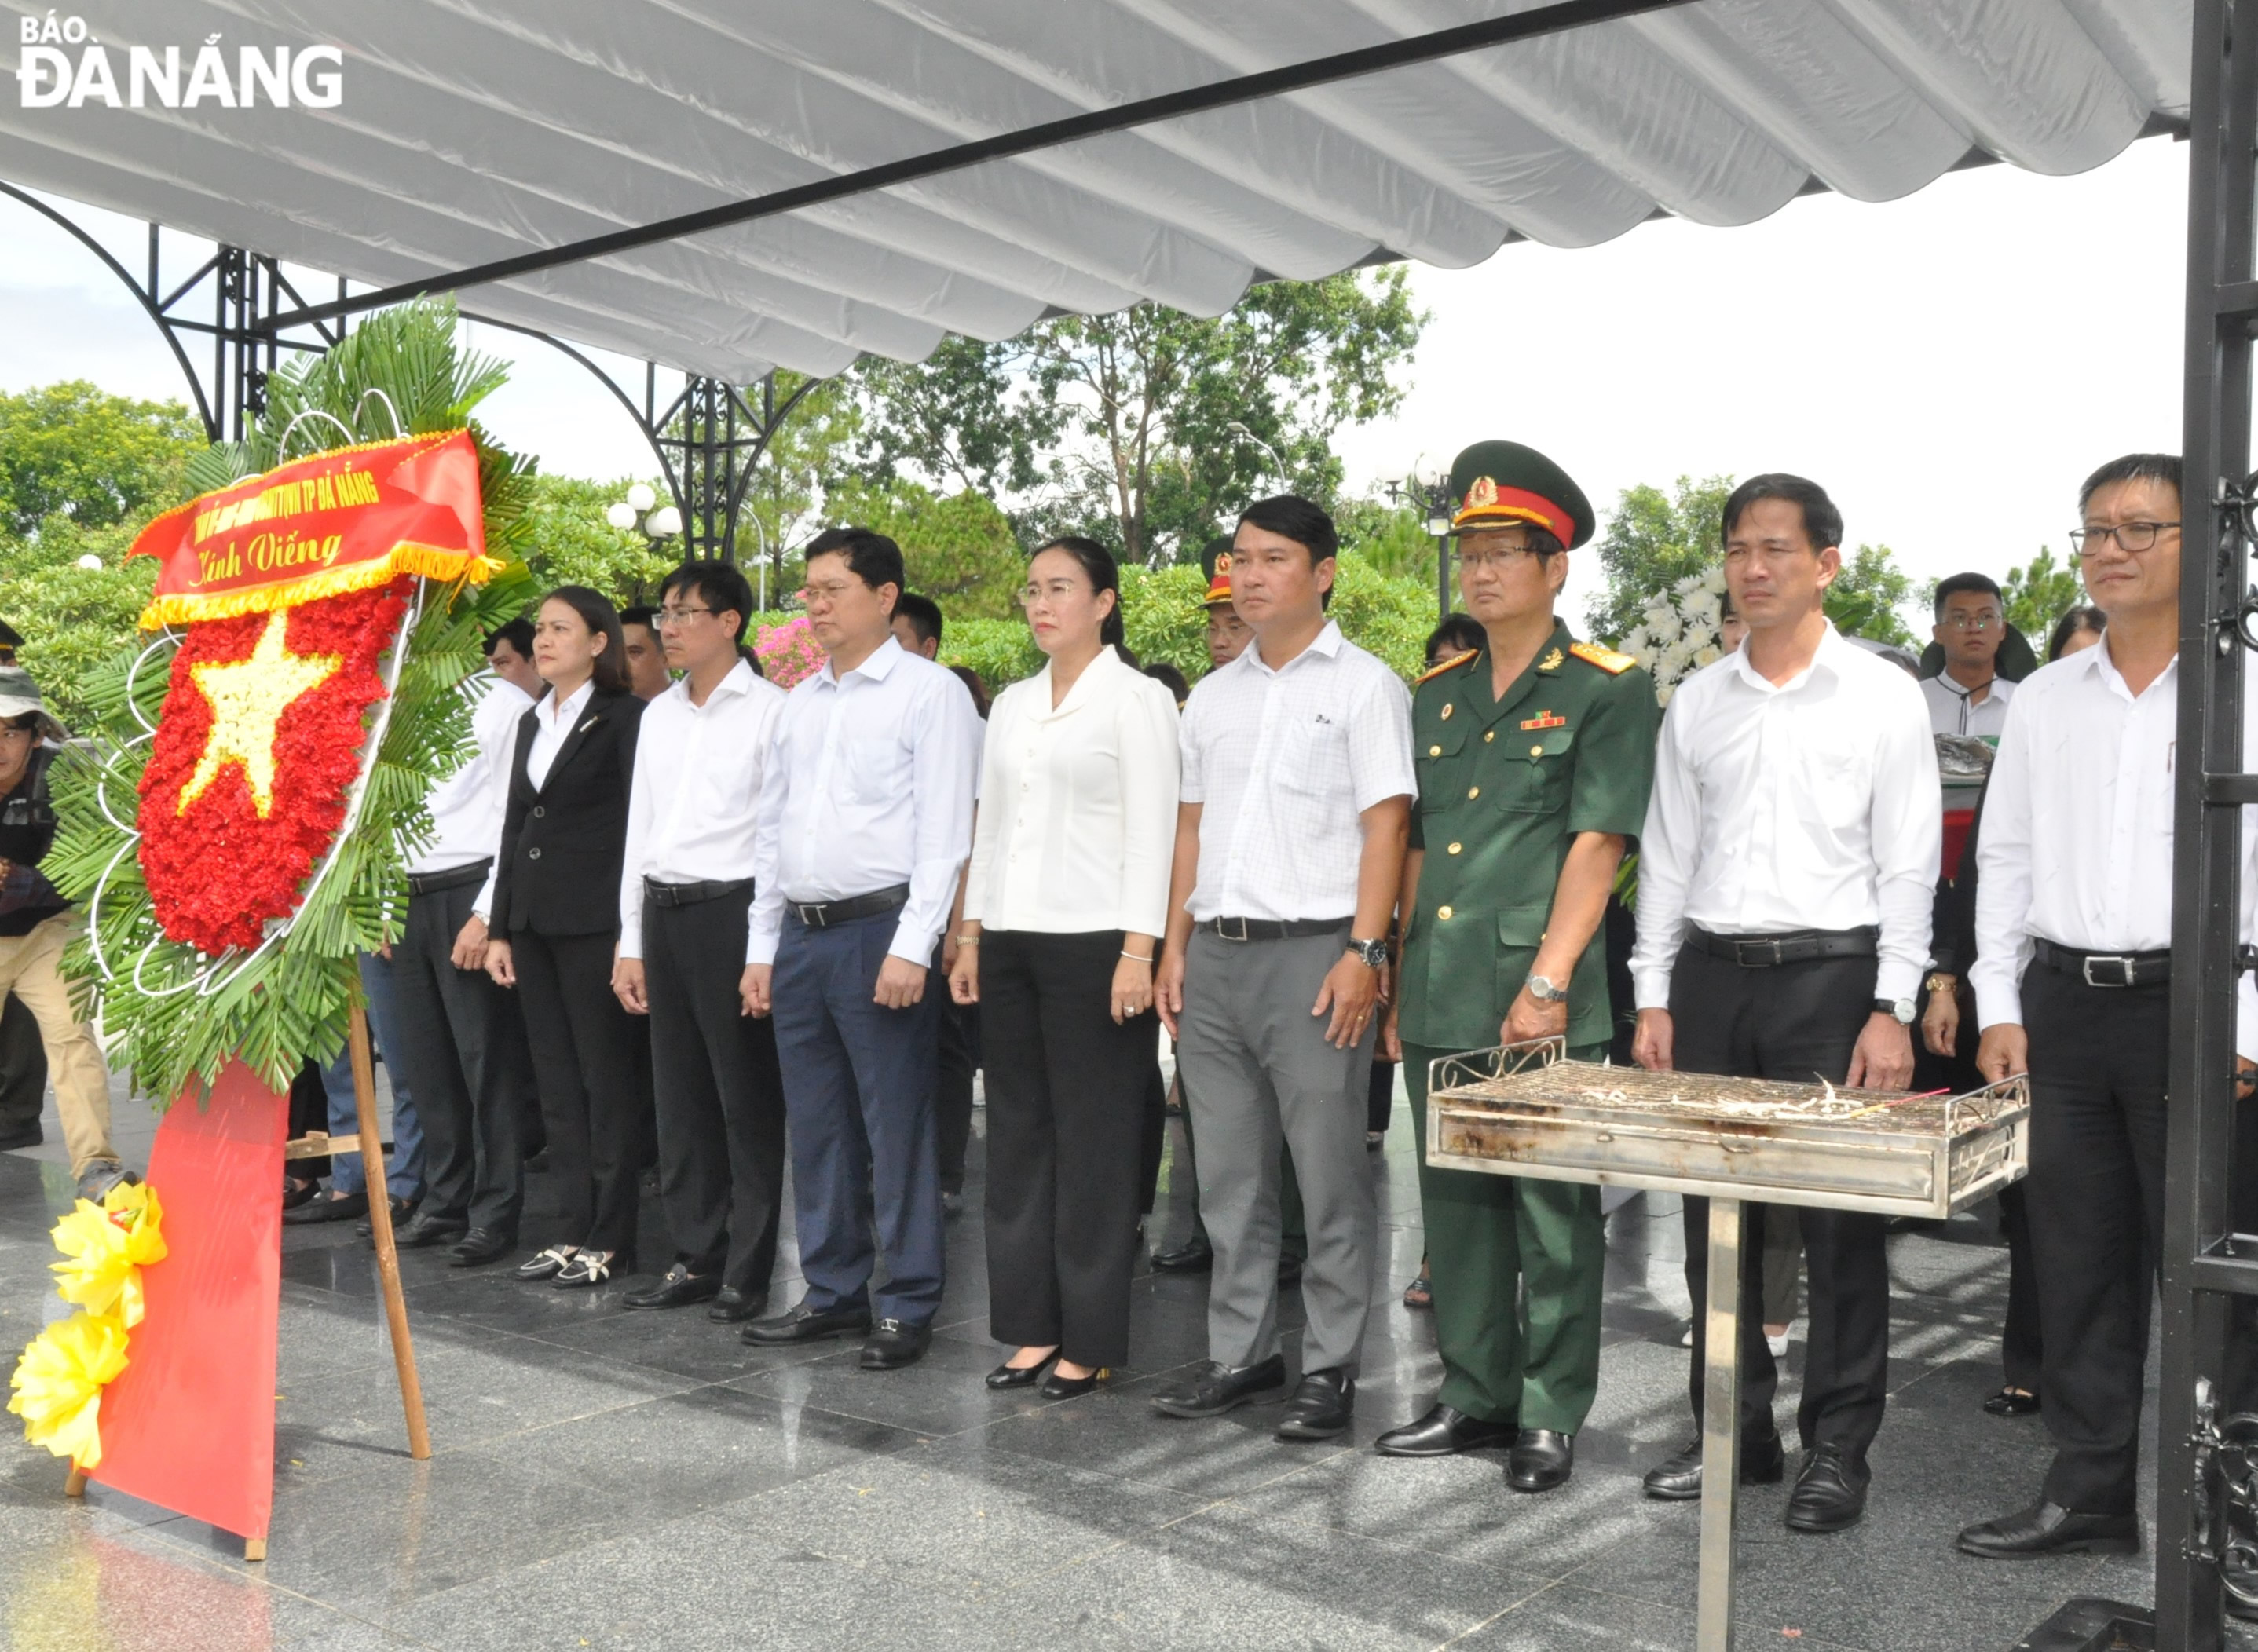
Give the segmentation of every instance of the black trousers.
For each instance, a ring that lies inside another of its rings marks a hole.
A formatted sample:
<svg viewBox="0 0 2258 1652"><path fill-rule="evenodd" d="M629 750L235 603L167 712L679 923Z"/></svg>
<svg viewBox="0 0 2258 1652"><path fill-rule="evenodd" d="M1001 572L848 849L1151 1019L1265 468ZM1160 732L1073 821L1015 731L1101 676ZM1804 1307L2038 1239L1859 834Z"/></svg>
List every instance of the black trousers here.
<svg viewBox="0 0 2258 1652"><path fill-rule="evenodd" d="M0 1001L0 1142L37 1142L41 1137L41 1118L48 1071L43 1040L35 1016L11 993Z"/></svg>
<svg viewBox="0 0 2258 1652"><path fill-rule="evenodd" d="M514 1237L519 1228L523 1191L522 1120L536 1091L521 1010L515 995L495 985L484 972L457 969L450 958L456 936L469 918L479 886L473 883L410 897L393 960L394 1005L401 1048L387 1055L398 1061L424 1133L425 1214Z"/></svg>
<svg viewBox="0 0 2258 1652"><path fill-rule="evenodd" d="M1750 969L1689 947L1681 950L1673 969L1670 1006L1674 1025L1674 1064L1683 1071L1797 1081L1844 1081L1857 1041L1872 1011L1877 965L1872 957L1822 960ZM1890 1297L1883 1216L1805 1208L1800 1211L1808 1287L1808 1335L1805 1388L1797 1422L1802 1445L1835 1447L1859 1464L1880 1427L1885 1405ZM1763 1332L1760 1205L1743 1205L1741 1319L1741 1428L1750 1438L1771 1436L1777 1370ZM1694 1338L1689 1395L1697 1423L1702 1411L1708 1200L1686 1199L1686 1278L1694 1305Z"/></svg>
<svg viewBox="0 0 2258 1652"><path fill-rule="evenodd" d="M613 932L557 937L520 929L509 936L544 1124L558 1209L547 1244L631 1252L635 1247L638 1213L637 1145L641 1129L636 1081L636 1021L619 1003L610 986L614 940Z"/></svg>
<svg viewBox="0 0 2258 1652"><path fill-rule="evenodd" d="M1376 1060L1372 1063L1367 1090L1367 1129L1368 1133L1384 1133L1392 1117L1396 1067L1395 1062Z"/></svg>
<svg viewBox="0 0 2258 1652"><path fill-rule="evenodd" d="M721 1273L722 1282L756 1300L766 1297L775 1262L783 1187L786 1127L773 1020L744 1016L738 988L746 947L749 904L741 897L675 906L645 901L643 935L655 1087L661 1191L678 1259L694 1274Z"/></svg>
<svg viewBox="0 0 2258 1652"><path fill-rule="evenodd" d="M1140 1124L1140 1215L1150 1216L1156 1200L1159 1175L1165 1152L1167 1117L1167 1085L1156 1060L1148 1070L1145 1082Z"/></svg>
<svg viewBox="0 0 2258 1652"><path fill-rule="evenodd" d="M944 1195L960 1195L963 1188L973 1110L974 1074L980 1066L980 1006L957 1005L951 997L945 975L937 968L929 973L927 992L936 996L939 1010L936 1103L940 1186Z"/></svg>
<svg viewBox="0 0 2258 1652"><path fill-rule="evenodd" d="M1126 1364L1131 1276L1135 1256L1145 1090L1156 1058L1157 1020L1150 1010L1117 1025L1111 1015L1111 989L1123 932L1053 934L989 930L982 935L981 990L989 1118L986 1230L993 1336L1022 1347L1057 1344L1067 1360L1089 1366Z"/></svg>
<svg viewBox="0 0 2258 1652"><path fill-rule="evenodd" d="M2022 982L2022 1010L2029 1043L2033 1098L2029 1173L2025 1188L2044 1351L2041 1382L2044 1419L2057 1451L2044 1484L2046 1500L2076 1511L2111 1514L2133 1511L2153 1279L2162 1248L2169 1050L2169 988L2099 989L2034 961Z"/></svg>

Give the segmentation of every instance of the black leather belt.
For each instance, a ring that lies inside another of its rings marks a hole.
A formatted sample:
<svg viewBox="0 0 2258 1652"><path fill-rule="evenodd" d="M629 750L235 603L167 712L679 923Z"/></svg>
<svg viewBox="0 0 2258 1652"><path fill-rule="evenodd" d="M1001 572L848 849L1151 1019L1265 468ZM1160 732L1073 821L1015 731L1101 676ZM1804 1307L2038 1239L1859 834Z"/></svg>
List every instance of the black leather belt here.
<svg viewBox="0 0 2258 1652"><path fill-rule="evenodd" d="M1196 923L1196 928L1226 940L1237 942L1264 941L1332 935L1353 925L1353 915L1331 920L1266 920L1224 916Z"/></svg>
<svg viewBox="0 0 2258 1652"><path fill-rule="evenodd" d="M2042 938L2033 937L2035 959L2055 970L2079 978L2089 987L2119 989L2162 985L2170 981L2170 954L2167 950L2121 954L2096 954L2064 947Z"/></svg>
<svg viewBox="0 0 2258 1652"><path fill-rule="evenodd" d="M724 881L705 881L674 883L665 883L646 876L643 881L646 896L654 904L663 907L681 907L740 894L749 894L755 885L750 878Z"/></svg>
<svg viewBox="0 0 2258 1652"><path fill-rule="evenodd" d="M884 914L905 905L909 893L909 884L904 883L862 896L831 902L805 903L786 900L786 908L806 926L818 929Z"/></svg>
<svg viewBox="0 0 2258 1652"><path fill-rule="evenodd" d="M492 867L491 857L462 867L428 874L408 874L408 882L411 896L429 895L485 881Z"/></svg>
<svg viewBox="0 0 2258 1652"><path fill-rule="evenodd" d="M1743 968L1767 968L1814 960L1876 956L1878 931L1872 925L1842 931L1806 930L1760 935L1718 935L1696 927L1688 929L1685 944L1708 954L1731 961Z"/></svg>

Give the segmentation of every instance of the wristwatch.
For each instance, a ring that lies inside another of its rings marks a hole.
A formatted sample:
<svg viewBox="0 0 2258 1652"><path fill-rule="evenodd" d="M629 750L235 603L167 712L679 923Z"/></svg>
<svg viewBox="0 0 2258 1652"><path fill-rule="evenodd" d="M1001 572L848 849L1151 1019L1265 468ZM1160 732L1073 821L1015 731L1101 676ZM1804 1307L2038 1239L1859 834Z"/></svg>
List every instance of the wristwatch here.
<svg viewBox="0 0 2258 1652"><path fill-rule="evenodd" d="M1957 977L1954 973L1942 970L1931 973L1923 983L1927 990L1935 996L1949 996L1956 992Z"/></svg>
<svg viewBox="0 0 2258 1652"><path fill-rule="evenodd" d="M1902 1025L1909 1025L1915 1018L1915 1006L1913 1000L1877 997L1872 1000L1872 1010L1875 1013L1889 1015Z"/></svg>
<svg viewBox="0 0 2258 1652"><path fill-rule="evenodd" d="M1532 974L1526 980L1525 986L1532 999L1546 1003L1564 1002L1569 995L1566 986L1557 985L1544 975Z"/></svg>
<svg viewBox="0 0 2258 1652"><path fill-rule="evenodd" d="M1376 970L1385 968L1389 961L1389 951L1386 939L1363 939L1352 937L1346 944L1346 949L1367 967Z"/></svg>

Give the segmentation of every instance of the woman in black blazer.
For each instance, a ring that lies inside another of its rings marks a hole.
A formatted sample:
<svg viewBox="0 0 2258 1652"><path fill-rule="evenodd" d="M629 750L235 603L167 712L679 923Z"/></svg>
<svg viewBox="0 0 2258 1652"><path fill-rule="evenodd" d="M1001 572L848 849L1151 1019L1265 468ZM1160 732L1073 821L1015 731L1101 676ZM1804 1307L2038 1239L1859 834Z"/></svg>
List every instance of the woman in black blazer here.
<svg viewBox="0 0 2258 1652"><path fill-rule="evenodd" d="M523 1280L552 1279L557 1288L593 1286L632 1265L637 1216L636 1039L632 1022L611 989L629 792L642 702L628 691L623 634L613 605L587 587L565 585L543 599L535 626L534 662L549 691L520 724L496 872L486 967L498 984L520 989L559 1205L554 1241L517 1270Z"/></svg>

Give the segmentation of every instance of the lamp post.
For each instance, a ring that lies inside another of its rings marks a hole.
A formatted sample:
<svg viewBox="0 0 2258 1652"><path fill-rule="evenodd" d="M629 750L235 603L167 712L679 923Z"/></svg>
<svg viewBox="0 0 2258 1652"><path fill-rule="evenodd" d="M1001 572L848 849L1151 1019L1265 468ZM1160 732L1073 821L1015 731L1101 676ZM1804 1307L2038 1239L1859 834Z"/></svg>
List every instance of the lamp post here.
<svg viewBox="0 0 2258 1652"><path fill-rule="evenodd" d="M1385 483L1385 491L1392 505L1412 505L1424 512L1424 530L1437 542L1438 622L1451 613L1451 536L1452 500L1447 478L1421 481L1416 473L1399 481Z"/></svg>
<svg viewBox="0 0 2258 1652"><path fill-rule="evenodd" d="M1285 467L1276 450L1242 422L1235 420L1226 423L1226 429L1261 450L1267 457L1278 477L1281 493L1289 493L1291 489Z"/></svg>
<svg viewBox="0 0 2258 1652"><path fill-rule="evenodd" d="M610 526L623 532L639 529L653 541L671 537L682 532L681 511L671 503L657 508L657 493L645 483L635 483L628 490L624 499L607 507L605 518Z"/></svg>

